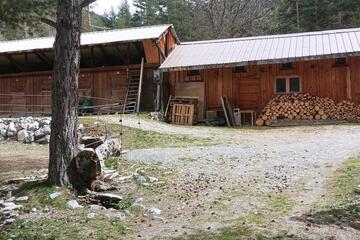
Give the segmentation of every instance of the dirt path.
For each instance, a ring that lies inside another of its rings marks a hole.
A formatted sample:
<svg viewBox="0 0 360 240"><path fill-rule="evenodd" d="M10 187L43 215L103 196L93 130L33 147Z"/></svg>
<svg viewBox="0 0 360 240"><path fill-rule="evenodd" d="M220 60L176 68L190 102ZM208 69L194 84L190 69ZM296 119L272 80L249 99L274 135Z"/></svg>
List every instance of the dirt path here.
<svg viewBox="0 0 360 240"><path fill-rule="evenodd" d="M167 224L156 224L139 231L142 236L146 235L148 239L155 236L172 236L202 230L207 231L228 226L243 218L250 219L256 216L262 218L259 224L255 219L252 223L263 232L275 229L274 235L280 230L285 230L288 234L301 237L314 239L335 237L335 239L360 239L360 233L348 230L326 227L309 229L305 224L291 219L308 211L316 203L326 196L324 185L327 179L332 176L339 165L352 156L357 156L360 151L360 125L347 125L285 128L261 130L231 130L219 128L197 127L189 128L169 125L152 121L142 120L140 127L144 129L167 133L212 137L218 139L222 144L217 146L169 149L150 149L129 151L126 157L130 161L136 161L140 160L147 164L154 165L160 165L166 169L174 170L173 174L169 177L172 181L171 188L176 190L167 190L160 204L164 210L164 214ZM123 123L128 126L136 126L136 119L126 116ZM110 117L105 121L114 122Z"/></svg>

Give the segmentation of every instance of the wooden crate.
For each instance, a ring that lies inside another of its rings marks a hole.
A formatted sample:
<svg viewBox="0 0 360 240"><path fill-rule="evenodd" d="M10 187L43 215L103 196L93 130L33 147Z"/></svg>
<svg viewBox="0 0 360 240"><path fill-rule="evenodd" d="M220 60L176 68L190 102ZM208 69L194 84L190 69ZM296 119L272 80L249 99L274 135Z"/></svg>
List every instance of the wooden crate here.
<svg viewBox="0 0 360 240"><path fill-rule="evenodd" d="M193 125L194 111L194 105L190 104L175 104L173 105L172 116L172 122L173 124L184 125Z"/></svg>

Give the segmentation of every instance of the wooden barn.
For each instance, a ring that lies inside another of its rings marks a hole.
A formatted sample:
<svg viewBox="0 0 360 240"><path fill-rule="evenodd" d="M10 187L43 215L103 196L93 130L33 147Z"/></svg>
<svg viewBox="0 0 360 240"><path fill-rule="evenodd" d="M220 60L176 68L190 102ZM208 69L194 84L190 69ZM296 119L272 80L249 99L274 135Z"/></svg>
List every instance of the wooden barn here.
<svg viewBox="0 0 360 240"><path fill-rule="evenodd" d="M134 112L137 107L146 110L152 110L159 108L161 99L161 86L162 76L158 68L172 50L179 42L172 24L155 26L107 31L84 33L81 40L81 71L79 82L80 103L85 105L81 112L99 112L103 113L120 112ZM53 47L54 37L0 42L0 115L50 114L51 98L52 72L54 57ZM141 101L137 103L141 95Z"/></svg>
<svg viewBox="0 0 360 240"><path fill-rule="evenodd" d="M339 30L255 37L180 43L161 66L161 70L167 73L168 77L169 95L177 97L194 97L198 99L197 110L197 116L198 120L214 117L223 111L221 96L227 96L231 107L241 109L239 111L260 113L268 101L281 94L294 93L308 93L315 96L332 98L336 103L345 100L350 100L357 104L360 104L360 29Z"/></svg>

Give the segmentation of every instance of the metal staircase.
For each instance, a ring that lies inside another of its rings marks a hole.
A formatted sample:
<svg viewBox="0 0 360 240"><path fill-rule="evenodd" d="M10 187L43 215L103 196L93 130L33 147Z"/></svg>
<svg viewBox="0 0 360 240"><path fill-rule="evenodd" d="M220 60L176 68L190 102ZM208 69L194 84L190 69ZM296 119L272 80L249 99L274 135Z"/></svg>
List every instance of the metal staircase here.
<svg viewBox="0 0 360 240"><path fill-rule="evenodd" d="M126 97L124 102L124 106L123 113L127 114L134 113L138 113L139 111L141 96L141 91L143 75L144 65L144 59L142 59L141 66L142 67L138 70L128 70L128 87Z"/></svg>

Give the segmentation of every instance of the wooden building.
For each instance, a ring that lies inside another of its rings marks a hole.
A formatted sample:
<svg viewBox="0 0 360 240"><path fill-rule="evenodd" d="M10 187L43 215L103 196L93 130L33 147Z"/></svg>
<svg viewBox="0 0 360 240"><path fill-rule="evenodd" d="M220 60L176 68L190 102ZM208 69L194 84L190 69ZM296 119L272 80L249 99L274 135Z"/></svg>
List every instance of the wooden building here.
<svg viewBox="0 0 360 240"><path fill-rule="evenodd" d="M227 96L232 107L244 110L253 110L259 113L268 102L278 94L295 93L309 93L315 96L328 97L338 102L344 100L350 100L360 105L360 29L346 29L340 30L257 37L206 41L183 43L176 47L160 68L168 74L169 94L173 96L188 97L194 97L198 99L199 120L213 116L214 111L222 112L221 97Z"/></svg>
<svg viewBox="0 0 360 240"><path fill-rule="evenodd" d="M154 110L158 99L161 80L158 68L179 41L172 25L155 26L88 33L82 34L81 45L81 72L79 80L79 86L80 102L87 100L91 107L83 111L100 112L121 112L124 108L131 113L137 105L141 71L143 76L141 86L142 90L140 108L148 110ZM50 114L51 99L52 69L54 58L53 46L54 37L0 42L0 115ZM142 66L142 59L145 60Z"/></svg>

